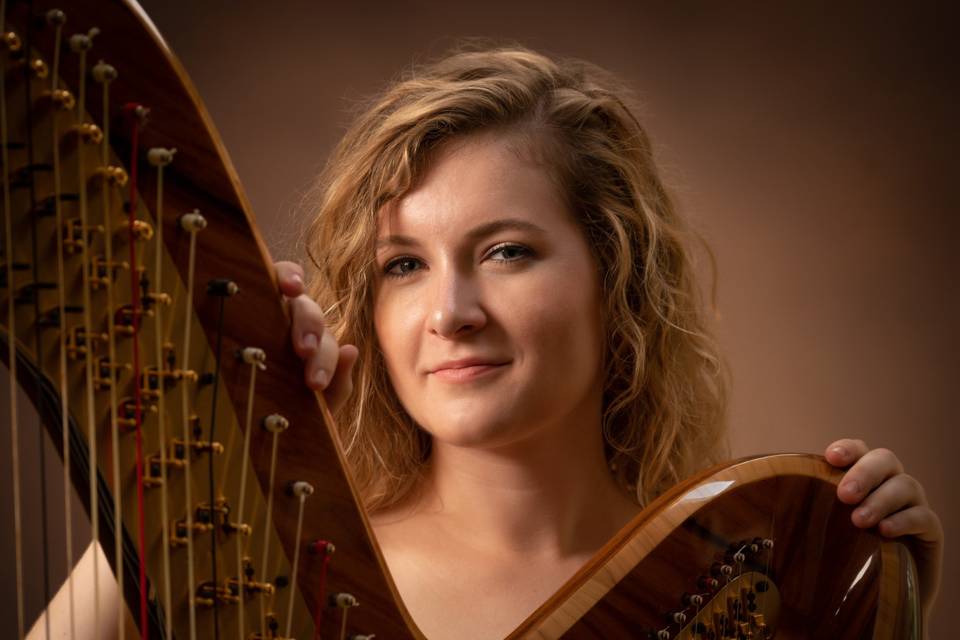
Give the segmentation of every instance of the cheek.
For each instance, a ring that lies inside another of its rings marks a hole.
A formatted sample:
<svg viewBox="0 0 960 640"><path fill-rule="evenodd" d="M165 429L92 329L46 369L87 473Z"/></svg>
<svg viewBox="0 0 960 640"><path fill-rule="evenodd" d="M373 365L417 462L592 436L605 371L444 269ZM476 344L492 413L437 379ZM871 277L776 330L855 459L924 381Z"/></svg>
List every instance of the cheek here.
<svg viewBox="0 0 960 640"><path fill-rule="evenodd" d="M387 296L378 295L375 300L374 309L374 328L392 385L397 389L411 373L416 364L416 356L421 338L420 331L421 323L418 313L418 308L414 300L406 300L395 295Z"/></svg>
<svg viewBox="0 0 960 640"><path fill-rule="evenodd" d="M535 291L527 291L526 295L514 297L512 308L501 310L508 332L516 338L526 357L532 358L543 376L552 380L573 376L579 378L581 374L591 379L598 374L603 344L599 293L592 279L579 268L573 271L574 277L553 278L536 284Z"/></svg>

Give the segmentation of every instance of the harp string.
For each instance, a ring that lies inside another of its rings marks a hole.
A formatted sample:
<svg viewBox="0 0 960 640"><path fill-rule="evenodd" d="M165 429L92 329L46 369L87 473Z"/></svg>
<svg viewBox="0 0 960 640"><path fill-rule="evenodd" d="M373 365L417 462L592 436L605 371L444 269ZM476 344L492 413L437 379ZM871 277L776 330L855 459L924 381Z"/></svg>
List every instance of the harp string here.
<svg viewBox="0 0 960 640"><path fill-rule="evenodd" d="M162 594L164 611L165 637L169 639L173 638L170 554L167 455L168 442L163 381L160 375L165 365L163 352L164 338L163 310L164 304L158 300L154 308L155 330L155 354L159 388L157 399L157 419L159 439L161 522L162 560ZM163 290L162 269L163 247L163 183L164 167L172 161L173 152L163 149L152 149L148 155L149 162L156 166L157 174L156 223L155 268L154 275L156 293L161 294Z"/></svg>
<svg viewBox="0 0 960 640"><path fill-rule="evenodd" d="M237 507L237 523L242 526L246 495L246 482L252 426L253 404L257 370L264 367L265 354L258 349L246 348L243 353L243 359L251 364L246 407L244 437L241 461L239 496ZM235 542L239 601L238 602L238 640L245 640L244 632L245 624L245 602L246 578L243 563L244 552L238 530Z"/></svg>
<svg viewBox="0 0 960 640"><path fill-rule="evenodd" d="M192 437L190 426L190 409L188 386L185 379L180 386L184 445L185 449L184 461L185 511L185 542L187 550L188 594L188 607L190 640L196 640L196 608L194 589L196 584L194 566L192 496L190 462ZM184 325L183 356L181 361L185 367L190 360L191 318L191 306L193 299L197 232L205 226L205 221L198 211L181 217L181 225L190 233L186 299Z"/></svg>
<svg viewBox="0 0 960 640"><path fill-rule="evenodd" d="M140 296L140 271L136 247L138 240L136 222L138 163L138 144L141 121L146 115L146 111L141 105L126 105L125 110L131 122L130 183L128 206L128 231L130 270L133 365L134 419L136 456L137 525L138 541L140 618L140 625L142 640L147 640L148 627L146 580L144 492L142 428L140 345L140 330L142 310Z"/></svg>
<svg viewBox="0 0 960 640"><path fill-rule="evenodd" d="M34 134L33 89L32 74L42 79L43 62L38 57L36 67L31 58L35 22L29 21L24 32L23 50L24 54L23 74L26 139L25 143L27 159L25 175L29 192L29 213L31 269L32 280L27 293L33 312L33 328L34 348L38 359L43 355L43 326L41 322L40 302L41 292L49 283L41 282L38 245L38 205L35 172L40 170L40 165L35 162ZM49 547L49 531L47 513L46 441L43 429L37 429L38 446L37 467L40 494L39 501L41 532L41 580L44 602L51 601L49 578L49 559L46 551ZM42 383L42 369L38 367L33 370L34 391L39 395ZM44 616L44 628L46 637L50 636L50 621Z"/></svg>
<svg viewBox="0 0 960 640"><path fill-rule="evenodd" d="M24 623L21 505L19 443L19 433L16 380L17 376L15 307L12 229L12 218L10 188L9 141L6 102L6 63L0 75L0 137L2 141L3 198L5 241L5 264L7 280L7 305L9 393L11 441L11 467L13 490L17 626L17 637L22 640L24 636ZM6 0L0 0L0 33L6 36ZM6 47L4 62L9 58L10 47Z"/></svg>
<svg viewBox="0 0 960 640"><path fill-rule="evenodd" d="M88 444L88 473L92 545L96 547L99 543L99 499L97 481L97 435L96 431L93 382L93 347L95 343L91 319L91 270L89 241L91 228L89 224L86 172L83 150L78 148L77 160L78 198L80 213L81 238L79 243L81 248L83 309L83 344L87 434ZM86 55L92 44L92 38L96 32L91 30L90 34L77 34L70 39L71 49L78 54L78 104L82 106L77 109L76 129L79 137L84 121L84 110L86 91ZM93 595L92 628L94 637L100 637L99 602L99 553L94 552L92 560L92 577ZM83 145L82 136L78 146Z"/></svg>
<svg viewBox="0 0 960 640"><path fill-rule="evenodd" d="M270 429L272 433L271 455L267 499L267 503L263 525L264 535L261 568L266 573L268 565L270 540L269 531L274 499L274 486L276 465L278 454L278 439L286 421L278 416L271 416L267 420L274 419L275 427ZM261 591L260 604L261 632L261 638L267 638L267 598L265 593ZM273 601L273 593L269 594L271 606Z"/></svg>
<svg viewBox="0 0 960 640"><path fill-rule="evenodd" d="M109 85L116 76L115 69L100 61L93 69L94 79L102 85L103 129L103 140L101 144L101 191L104 237L104 254L106 266L105 286L107 302L107 336L108 346L107 385L109 397L109 421L112 451L112 461L114 500L114 529L119 541L115 545L115 571L118 593L124 594L123 548L119 538L123 530L122 509L122 483L120 469L120 459L118 407L116 390L119 376L119 366L116 353L115 301L113 285L115 269L112 245L113 228L112 221L113 181L110 176L109 154L110 148ZM116 621L119 640L125 640L124 607L119 607Z"/></svg>
<svg viewBox="0 0 960 640"><path fill-rule="evenodd" d="M288 599L288 605L286 615L286 622L285 635L288 639L291 634L294 604L297 581L299 558L302 536L302 530L304 509L306 500L314 491L313 487L307 482L301 481L294 484L293 489L294 495L298 497L299 501L293 560L292 561L292 569Z"/></svg>
<svg viewBox="0 0 960 640"><path fill-rule="evenodd" d="M67 381L67 365L66 338L68 330L65 294L64 223L61 197L62 183L60 153L60 135L57 98L63 25L65 18L62 12L51 10L47 15L48 22L54 24L55 30L51 82L51 98L55 101L52 122L52 148L54 183L55 230L57 252L58 336L59 386L61 406L61 424L62 440L65 543L69 629L71 638L76 636L73 568L74 564L72 514L70 495L72 495L69 411L69 391ZM70 109L65 103L63 109Z"/></svg>
<svg viewBox="0 0 960 640"><path fill-rule="evenodd" d="M218 535L220 527L215 524L215 515L217 493L215 483L215 452L213 446L215 439L217 400L220 377L220 370L222 350L222 335L225 301L228 294L219 295L217 327L216 331L215 362L211 408L209 443L210 441L208 473L209 504L211 520L214 524L210 531L211 553L211 570L214 593L212 600L213 604L214 639L219 640L219 592L220 586L218 580Z"/></svg>

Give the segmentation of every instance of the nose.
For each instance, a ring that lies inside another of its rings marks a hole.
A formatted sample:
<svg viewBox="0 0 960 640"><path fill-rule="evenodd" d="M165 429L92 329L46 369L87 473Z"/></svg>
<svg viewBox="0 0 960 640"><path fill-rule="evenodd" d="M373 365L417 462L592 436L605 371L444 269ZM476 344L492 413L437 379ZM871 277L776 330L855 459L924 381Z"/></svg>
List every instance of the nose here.
<svg viewBox="0 0 960 640"><path fill-rule="evenodd" d="M445 339L459 338L479 330L484 327L487 321L487 315L483 308L480 289L477 282L467 274L459 273L455 267L435 270L435 279L430 293L431 297L427 322L427 330L432 334Z"/></svg>

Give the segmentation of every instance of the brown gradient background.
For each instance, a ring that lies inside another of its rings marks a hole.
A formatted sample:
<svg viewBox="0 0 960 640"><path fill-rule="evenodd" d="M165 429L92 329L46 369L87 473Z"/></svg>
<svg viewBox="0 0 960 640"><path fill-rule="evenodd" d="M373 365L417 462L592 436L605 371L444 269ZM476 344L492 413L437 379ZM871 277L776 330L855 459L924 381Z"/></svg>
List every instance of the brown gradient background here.
<svg viewBox="0 0 960 640"><path fill-rule="evenodd" d="M521 0L460 4L428 0L370 3L148 0L143 4L192 77L226 143L274 257L298 259L297 236L305 218L296 211L302 194L340 136L355 104L376 92L412 60L441 52L462 35L515 40L547 53L584 58L621 74L636 90L642 106L640 116L656 144L660 165L683 210L707 238L718 260L719 335L733 371L731 438L735 456L778 451L821 451L836 437L849 436L892 449L925 487L948 537L943 585L931 637L951 637L946 618L960 596L960 554L952 538L960 523L954 490L959 479L954 401L958 385L960 306L958 238L956 17L945 8L811 3L774 7L767 3L641 3L628 0L560 1L548 5Z"/></svg>
<svg viewBox="0 0 960 640"><path fill-rule="evenodd" d="M659 161L683 209L706 236L718 257L720 336L733 370L732 441L734 455L793 450L820 452L836 437L850 436L893 449L924 485L950 536L960 525L954 490L958 480L953 402L958 383L960 304L956 178L957 112L955 16L938 9L798 3L792 8L740 3L642 3L625 0L538 2L515 0L457 3L430 0L347 4L249 1L196 3L149 0L144 4L194 80L224 138L274 256L297 259L297 234L305 219L297 211L300 195L339 138L356 103L375 93L411 61L444 51L459 36L479 36L514 40L552 54L585 58L621 74L635 89L643 107L640 116L657 145ZM960 566L956 546L948 547L939 611L931 636L947 638L946 613L958 600Z"/></svg>

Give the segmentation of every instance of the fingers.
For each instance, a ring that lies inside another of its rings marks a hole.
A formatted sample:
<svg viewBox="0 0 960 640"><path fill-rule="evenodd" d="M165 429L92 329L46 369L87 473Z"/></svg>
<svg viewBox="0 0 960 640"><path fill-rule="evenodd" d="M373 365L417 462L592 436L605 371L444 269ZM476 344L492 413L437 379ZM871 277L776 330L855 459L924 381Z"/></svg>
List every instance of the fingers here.
<svg viewBox="0 0 960 640"><path fill-rule="evenodd" d="M869 451L869 448L863 440L853 439L842 439L834 442L828 446L824 455L827 460L831 465L839 467L845 467L854 463Z"/></svg>
<svg viewBox="0 0 960 640"><path fill-rule="evenodd" d="M330 384L333 375L336 370L339 357L339 347L334 337L328 332L323 332L319 340L319 345L305 360L304 375L307 386L318 391L324 390Z"/></svg>
<svg viewBox="0 0 960 640"><path fill-rule="evenodd" d="M311 358L320 346L325 330L323 315L318 305L306 295L299 295L289 301L292 322L291 335L294 349L301 358L305 360ZM331 366L328 371L333 371Z"/></svg>
<svg viewBox="0 0 960 640"><path fill-rule="evenodd" d="M339 347L339 356L334 374L329 386L323 391L331 412L336 414L346 401L352 392L353 388L352 377L352 370L359 356L359 350L353 345L344 345Z"/></svg>
<svg viewBox="0 0 960 640"><path fill-rule="evenodd" d="M923 488L917 480L906 474L901 473L884 482L875 490L854 510L852 517L855 525L863 528L873 526L891 514L895 513L907 507L926 504L926 498Z"/></svg>
<svg viewBox="0 0 960 640"><path fill-rule="evenodd" d="M903 473L903 467L898 458L889 449L880 448L869 451L861 456L846 473L838 486L838 496L841 501L848 504L855 504L861 501L872 491L887 479L899 474Z"/></svg>
<svg viewBox="0 0 960 640"><path fill-rule="evenodd" d="M295 298L303 294L305 290L304 285L304 273L302 268L299 264L288 261L279 261L274 264L276 272L279 287L282 294L290 298Z"/></svg>
<svg viewBox="0 0 960 640"><path fill-rule="evenodd" d="M912 535L925 542L938 543L942 541L943 537L942 525L939 518L934 511L925 505L918 505L899 511L880 521L879 530L883 536L892 538L907 535Z"/></svg>

